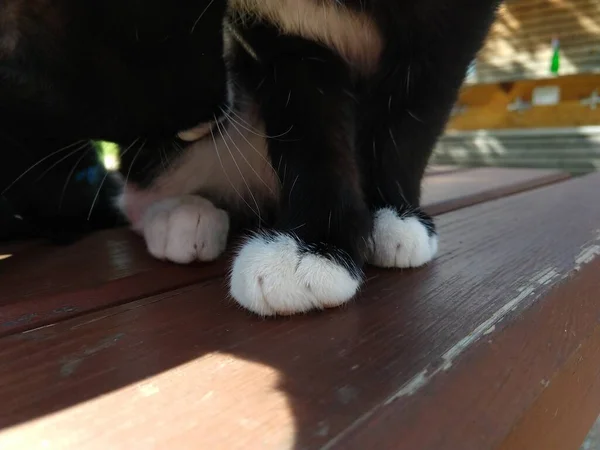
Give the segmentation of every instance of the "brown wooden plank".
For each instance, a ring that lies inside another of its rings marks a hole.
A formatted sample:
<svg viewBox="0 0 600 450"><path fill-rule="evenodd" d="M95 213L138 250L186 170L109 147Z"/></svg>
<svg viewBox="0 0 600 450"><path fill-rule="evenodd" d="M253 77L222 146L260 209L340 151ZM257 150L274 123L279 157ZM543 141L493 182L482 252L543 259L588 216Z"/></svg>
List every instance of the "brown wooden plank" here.
<svg viewBox="0 0 600 450"><path fill-rule="evenodd" d="M351 427L329 448L350 449L377 448L461 449L470 450L492 449L499 450L577 450L600 412L600 329L598 304L600 259L596 259L572 277L511 323L505 324L502 331L491 334L466 354L460 365L447 370L411 396L406 395L376 408L357 426ZM401 423L397 435L385 431Z"/></svg>
<svg viewBox="0 0 600 450"><path fill-rule="evenodd" d="M12 241L0 242L0 260L6 260L14 256L15 254L23 252L35 247L44 244L38 240L31 240L29 241Z"/></svg>
<svg viewBox="0 0 600 450"><path fill-rule="evenodd" d="M422 201L426 211L433 215L441 214L450 211L550 184L566 179L570 176L566 173L554 170L499 168L480 168L471 170L425 178L423 188Z"/></svg>
<svg viewBox="0 0 600 450"><path fill-rule="evenodd" d="M214 280L0 340L0 427L0 447L7 450L40 447L101 449L162 448L197 448L259 449L365 448L481 450L504 448L528 420L561 439L561 450L570 449L600 408L597 372L600 276L600 207L597 202L600 180L600 173L440 216L441 255L431 266L415 271L373 271L360 299L348 307L325 313L275 320L260 320L227 302L225 280ZM558 413L551 422L544 408L576 398L585 403L577 412L580 422ZM574 370L579 383L567 382Z"/></svg>
<svg viewBox="0 0 600 450"><path fill-rule="evenodd" d="M0 335L22 331L88 312L190 284L224 274L227 266L224 260L218 263L183 267L156 261L146 254L142 240L127 229L104 231L88 237L73 245L65 247L39 243L25 243L25 247L16 248L10 258L0 260L0 323ZM557 172L513 169L486 169L470 170L446 167L437 167L438 173L425 181L425 202L435 201L428 210L434 213L444 212L561 179L563 175Z"/></svg>
<svg viewBox="0 0 600 450"><path fill-rule="evenodd" d="M71 246L59 246L39 243L28 248L17 250L11 257L0 260L0 335L42 325L110 305L114 305L197 282L222 274L224 270L222 263L185 266L177 266L155 260L148 255L140 238L125 228L100 232L85 238Z"/></svg>

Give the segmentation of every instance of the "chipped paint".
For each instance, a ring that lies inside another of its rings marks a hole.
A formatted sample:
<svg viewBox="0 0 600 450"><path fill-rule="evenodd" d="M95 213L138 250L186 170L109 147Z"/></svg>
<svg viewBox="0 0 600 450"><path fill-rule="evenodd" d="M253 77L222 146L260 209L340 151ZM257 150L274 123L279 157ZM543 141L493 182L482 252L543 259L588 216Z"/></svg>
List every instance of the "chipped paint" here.
<svg viewBox="0 0 600 450"><path fill-rule="evenodd" d="M576 264L575 269L577 271L581 270L581 266L588 264L594 260L600 253L600 245L594 244L581 249L582 250L576 258L575 261Z"/></svg>
<svg viewBox="0 0 600 450"><path fill-rule="evenodd" d="M483 334L486 335L492 334L496 329L496 325L493 325L493 326L486 330Z"/></svg>
<svg viewBox="0 0 600 450"><path fill-rule="evenodd" d="M560 276L560 273L554 268L550 268L539 272L533 277L531 281L535 282L541 285L547 285L553 282L556 278Z"/></svg>
<svg viewBox="0 0 600 450"><path fill-rule="evenodd" d="M339 402L344 405L348 405L356 400L358 396L359 392L355 387L346 385L337 389L336 393L336 397Z"/></svg>
<svg viewBox="0 0 600 450"><path fill-rule="evenodd" d="M531 297L538 292L539 287L547 286L561 276L555 267L548 267L536 273L524 284L516 288L517 295L505 304L470 333L458 342L442 355L442 363L433 371L427 376L427 370L418 374L407 383L395 394L386 401L386 404L404 396L411 396L428 383L434 377L441 372L449 370L453 365L455 360L472 345L483 337L492 334L496 329L497 324L503 320L510 312L514 311L520 306L522 302Z"/></svg>
<svg viewBox="0 0 600 450"><path fill-rule="evenodd" d="M534 301L541 296L540 288L548 286L558 279L565 279L572 275L573 271L579 271L583 266L592 262L600 253L600 229L594 231L595 235L592 243L583 248L579 254L575 257L573 270L568 270L561 274L556 267L548 267L536 273L520 286L515 289L518 294L466 336L458 342L442 355L442 362L433 370L428 367L413 377L398 390L387 398L384 402L367 412L354 422L346 431L330 441L322 449L326 450L330 449L343 438L346 433L365 422L381 408L387 406L400 398L412 396L427 385L437 375L450 369L457 358L482 337L494 332L497 324L503 320L510 312L514 311L527 299ZM541 380L542 386L547 387L551 382L547 380Z"/></svg>
<svg viewBox="0 0 600 450"><path fill-rule="evenodd" d="M454 362L461 354L482 337L494 332L497 324L503 320L509 313L516 310L522 302L538 293L540 287L548 286L562 276L556 267L548 267L534 274L527 282L516 289L517 295L465 337L458 342L442 355L442 364L427 376L427 369L416 375L404 385L384 403L386 405L402 397L412 395L429 383L431 379L441 372L446 371L452 367ZM600 253L600 246L594 243L585 247L575 259L575 265L574 270L579 271L583 265L590 264ZM600 238L600 230L596 230L596 243Z"/></svg>
<svg viewBox="0 0 600 450"><path fill-rule="evenodd" d="M388 405L397 399L401 397L407 396L411 396L427 384L432 377L439 372L439 369L434 372L428 376L428 369L425 369L415 376L398 391L394 395L387 399L384 405Z"/></svg>

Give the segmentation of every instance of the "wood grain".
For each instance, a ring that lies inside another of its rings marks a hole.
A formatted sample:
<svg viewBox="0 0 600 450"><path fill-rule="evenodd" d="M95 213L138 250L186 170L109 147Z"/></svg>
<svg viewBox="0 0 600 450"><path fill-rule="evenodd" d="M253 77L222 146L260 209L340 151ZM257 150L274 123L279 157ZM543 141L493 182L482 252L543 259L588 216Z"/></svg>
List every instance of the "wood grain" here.
<svg viewBox="0 0 600 450"><path fill-rule="evenodd" d="M70 246L60 246L38 243L26 248L18 247L10 258L0 260L0 335L50 323L57 320L115 304L201 281L223 274L223 264L194 265L182 267L160 262L148 256L141 239L128 230L117 229L95 233Z"/></svg>
<svg viewBox="0 0 600 450"><path fill-rule="evenodd" d="M528 190L567 179L569 175L563 172L552 170L500 168L481 168L447 175L442 174L432 177L427 177L424 181L423 187L422 202L427 212L433 215L439 214L498 198Z"/></svg>
<svg viewBox="0 0 600 450"><path fill-rule="evenodd" d="M383 406L336 441L330 448L343 449L390 448L436 450L440 448L474 450L488 449L503 450L577 450L600 412L600 324L598 318L600 311L598 303L600 260L599 258L552 291L529 310L503 325L503 329L488 335L465 355L460 365L453 367L413 396ZM386 430L399 423L404 424L395 435Z"/></svg>
<svg viewBox="0 0 600 450"><path fill-rule="evenodd" d="M26 240L24 241L6 241L0 243L0 257L5 257L1 259L4 260L14 256L15 254L20 253L35 247L44 244L38 240Z"/></svg>
<svg viewBox="0 0 600 450"><path fill-rule="evenodd" d="M424 269L409 271L370 271L368 284L355 303L337 311L279 320L263 320L251 317L227 301L224 281L217 279L66 321L52 326L0 339L0 427L0 446L4 449L40 448L42 441L55 448L117 449L148 448L308 449L317 448L367 448L475 450L499 449L539 407L553 404L550 388L558 385L557 398L564 402L564 395L581 395L581 387L590 386L583 424L600 409L596 396L597 371L593 368L600 317L599 289L600 209L596 200L600 187L599 174L446 214L438 219L443 241L440 258ZM579 425L559 414L551 426L561 431L568 446L580 438ZM580 385L562 381L570 369L578 371ZM577 351L591 362L577 366Z"/></svg>
<svg viewBox="0 0 600 450"><path fill-rule="evenodd" d="M39 242L6 249L14 252L10 258L0 260L0 328L0 336L30 329L92 311L174 289L223 275L228 267L226 258L216 263L181 266L156 261L147 254L141 239L127 229L100 232L67 247L44 244ZM487 169L482 171L446 167L440 167L431 184L426 182L426 201L434 202L430 210L434 213L444 212L500 196L531 188L564 178L561 173L548 171L507 171L503 169Z"/></svg>

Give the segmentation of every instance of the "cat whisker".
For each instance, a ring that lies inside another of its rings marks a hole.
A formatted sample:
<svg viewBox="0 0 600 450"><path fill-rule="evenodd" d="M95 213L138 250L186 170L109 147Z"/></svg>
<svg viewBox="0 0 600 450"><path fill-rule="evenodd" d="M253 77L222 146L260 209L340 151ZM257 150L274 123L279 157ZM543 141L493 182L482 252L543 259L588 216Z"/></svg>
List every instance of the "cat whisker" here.
<svg viewBox="0 0 600 450"><path fill-rule="evenodd" d="M304 223L302 224L297 226L291 229L290 231L294 232L302 228L308 224Z"/></svg>
<svg viewBox="0 0 600 450"><path fill-rule="evenodd" d="M223 128L229 139L240 155L252 171L256 176L273 195L274 193L270 186L263 179L248 160L244 154L230 134L225 125ZM255 149L255 150L260 156L260 152ZM244 137L240 132L240 136ZM252 144L247 141L250 145Z"/></svg>
<svg viewBox="0 0 600 450"><path fill-rule="evenodd" d="M239 126L249 132L259 137L267 139L277 139L283 137L291 132L294 126L292 124L289 129L283 133L279 135L271 136L260 133L254 129L245 126L238 121L240 120L245 121L232 109L229 110L229 113L221 108L221 110L226 117L230 120L234 122ZM236 116L239 120L233 118L230 114L231 113Z"/></svg>
<svg viewBox="0 0 600 450"><path fill-rule="evenodd" d="M224 174L228 181L234 191L238 196L248 207L254 214L260 217L249 203L248 203L235 186L228 174L226 170L219 152L218 145L214 135L213 129L211 127L210 132L213 141L215 152ZM218 123L215 116L215 120L217 124Z"/></svg>
<svg viewBox="0 0 600 450"><path fill-rule="evenodd" d="M299 178L299 174L295 179L293 183L289 193L288 200L289 204L291 204L291 199L293 191L297 182Z"/></svg>
<svg viewBox="0 0 600 450"><path fill-rule="evenodd" d="M221 135L224 143L239 173L241 178L245 185L249 194L254 202L257 209L256 210L259 223L262 223L262 219L259 205L255 197L252 192L252 190L244 176L230 148L218 122L217 123L217 129Z"/></svg>
<svg viewBox="0 0 600 450"><path fill-rule="evenodd" d="M66 156L64 156L54 163L38 176L34 182L38 182L40 180L48 173L58 165L70 157L83 150L90 144L89 142L85 142L84 144L74 150L69 152ZM83 155L89 151L89 146L87 150L83 152Z"/></svg>
<svg viewBox="0 0 600 450"><path fill-rule="evenodd" d="M89 221L93 212L93 210L98 199L103 186L107 178L110 174L110 171L107 170L97 190L93 200L88 214L87 219ZM140 138L138 137L122 152L122 156L125 156L130 150L138 142ZM136 158L143 147L142 145L135 156L131 166L130 165L130 171ZM129 176L129 171L125 182L126 183ZM146 140L144 143L145 144Z"/></svg>
<svg viewBox="0 0 600 450"><path fill-rule="evenodd" d="M398 150L398 146L394 136L392 128L390 127L388 131L389 131L389 135L391 139L395 149Z"/></svg>
<svg viewBox="0 0 600 450"><path fill-rule="evenodd" d="M184 151L184 149L178 142L174 141L173 140L172 145L174 150L181 155Z"/></svg>
<svg viewBox="0 0 600 450"><path fill-rule="evenodd" d="M87 152L83 152L77 160L73 166L67 177L62 189L61 194L59 201L59 205L58 209L59 213L62 209L62 206L68 185L75 171L85 156L86 156Z"/></svg>
<svg viewBox="0 0 600 450"><path fill-rule="evenodd" d="M166 152L164 145L162 145L160 149L160 153L161 163L163 170L166 171L168 166L170 166L170 164L167 157Z"/></svg>
<svg viewBox="0 0 600 450"><path fill-rule="evenodd" d="M136 161L138 157L144 148L146 143L147 143L147 140L144 140L144 141L138 149L132 160L129 168L126 175L125 180L125 185L126 185L129 179L131 172ZM122 153L121 157L125 156L130 149L138 142L140 138L139 137Z"/></svg>
<svg viewBox="0 0 600 450"><path fill-rule="evenodd" d="M195 30L196 27L202 18L213 4L215 0L211 0L209 3L200 14L194 23L190 31L190 34L193 34Z"/></svg>
<svg viewBox="0 0 600 450"><path fill-rule="evenodd" d="M221 107L220 109L226 118L230 118L232 113L233 115L235 112L235 108L232 106L230 106L225 109ZM241 122L255 131L260 132L252 124L243 118L243 117L236 113L237 119ZM245 106L250 107L254 106L251 102L247 102ZM241 101L237 100L239 101L237 102L241 104Z"/></svg>
<svg viewBox="0 0 600 450"><path fill-rule="evenodd" d="M424 123L424 121L418 117L412 112L408 109L406 109L406 110L410 116L414 119L419 122Z"/></svg>
<svg viewBox="0 0 600 450"><path fill-rule="evenodd" d="M45 161L58 154L84 142L84 140L80 140L55 151L44 157L39 160L31 166L20 175L1 192L0 195L3 195L25 176Z"/></svg>
<svg viewBox="0 0 600 450"><path fill-rule="evenodd" d="M103 186L107 178L110 174L111 173L107 170L97 190L93 200L87 217L87 221L89 221L91 217L94 207L98 199Z"/></svg>
<svg viewBox="0 0 600 450"><path fill-rule="evenodd" d="M410 205L405 196L404 191L401 185L397 180L396 183L400 195L406 205Z"/></svg>
<svg viewBox="0 0 600 450"><path fill-rule="evenodd" d="M268 166L272 168L272 166L271 161L270 161L251 143L237 126L228 118L226 119L230 122L229 123L234 129L250 147L251 148L255 151L257 155L259 155Z"/></svg>

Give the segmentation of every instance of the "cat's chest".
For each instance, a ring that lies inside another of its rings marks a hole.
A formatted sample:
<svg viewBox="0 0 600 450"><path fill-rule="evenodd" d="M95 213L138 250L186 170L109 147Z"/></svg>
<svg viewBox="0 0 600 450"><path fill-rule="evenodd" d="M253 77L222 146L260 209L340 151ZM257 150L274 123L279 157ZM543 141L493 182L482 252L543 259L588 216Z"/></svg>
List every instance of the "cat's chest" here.
<svg viewBox="0 0 600 450"><path fill-rule="evenodd" d="M120 208L135 227L149 206L166 199L191 194L203 195L226 205L233 211L247 209L251 212L261 208L266 201L278 198L280 184L271 163L267 150L267 143L263 123L253 115L237 113L238 117L232 117L212 127L206 127L205 136L187 146L171 163L147 188L142 189L131 183L127 185L117 203Z"/></svg>

